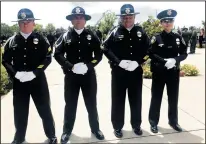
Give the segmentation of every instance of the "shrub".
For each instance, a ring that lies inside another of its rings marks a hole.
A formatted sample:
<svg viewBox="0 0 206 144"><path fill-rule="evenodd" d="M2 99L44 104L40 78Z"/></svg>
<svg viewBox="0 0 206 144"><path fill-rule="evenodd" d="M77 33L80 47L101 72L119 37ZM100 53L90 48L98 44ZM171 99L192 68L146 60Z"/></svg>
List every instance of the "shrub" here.
<svg viewBox="0 0 206 144"><path fill-rule="evenodd" d="M11 84L11 82L5 69L1 64L1 73L0 88L0 96L1 96L8 93L12 87Z"/></svg>
<svg viewBox="0 0 206 144"><path fill-rule="evenodd" d="M185 76L198 76L199 75L199 71L196 67L196 66L189 64L184 64L184 65L180 67L180 70L184 72L185 74Z"/></svg>
<svg viewBox="0 0 206 144"><path fill-rule="evenodd" d="M150 70L150 66L149 62L148 62L144 64L143 67L143 77L149 79L153 78L152 77L152 72Z"/></svg>
<svg viewBox="0 0 206 144"><path fill-rule="evenodd" d="M0 69L1 67L0 73L1 71L0 76L0 96L7 94L12 88L12 81L10 80L8 75L5 69L2 64L1 64ZM1 59L0 61L1 62Z"/></svg>

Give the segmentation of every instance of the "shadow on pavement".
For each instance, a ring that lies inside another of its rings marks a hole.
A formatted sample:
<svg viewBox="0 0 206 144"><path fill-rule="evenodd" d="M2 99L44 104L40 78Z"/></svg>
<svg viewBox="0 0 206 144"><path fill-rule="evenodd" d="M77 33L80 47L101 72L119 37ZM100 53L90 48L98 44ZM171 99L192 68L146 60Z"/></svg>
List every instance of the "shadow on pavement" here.
<svg viewBox="0 0 206 144"><path fill-rule="evenodd" d="M155 135L153 135L150 133L144 130L143 131L143 135L141 136L137 136L132 132L134 131L123 131L124 136L122 139L118 139L108 140L102 141L105 143L206 143L203 141L204 139L196 135L190 133L186 131L179 133L171 129L167 129L165 128L159 127L159 133Z"/></svg>

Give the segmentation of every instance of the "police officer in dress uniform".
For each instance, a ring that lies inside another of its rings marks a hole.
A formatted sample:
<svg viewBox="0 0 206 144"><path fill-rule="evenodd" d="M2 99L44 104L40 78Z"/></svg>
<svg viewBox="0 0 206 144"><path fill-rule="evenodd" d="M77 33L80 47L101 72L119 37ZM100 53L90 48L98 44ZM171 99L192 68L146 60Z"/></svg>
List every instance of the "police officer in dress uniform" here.
<svg viewBox="0 0 206 144"><path fill-rule="evenodd" d="M102 41L102 37L103 37L102 33L99 29L99 27L97 27L96 34L100 40L101 43Z"/></svg>
<svg viewBox="0 0 206 144"><path fill-rule="evenodd" d="M148 37L142 27L134 25L135 15L140 13L134 11L134 7L130 4L124 4L120 10L121 14L119 15L121 19L121 24L114 29L112 31L104 42L103 45L103 51L105 55L109 60L110 65L112 70L112 84L111 82L112 90L112 100L111 119L114 130L114 133L117 138L123 137L122 130L124 123L125 100L126 94L127 89L128 91L128 97L130 105L131 113L131 125L133 129L135 134L142 135L141 124L142 120L141 118L142 98L142 94L143 70L141 64L145 61L144 58L146 55L150 42Z"/></svg>
<svg viewBox="0 0 206 144"><path fill-rule="evenodd" d="M4 53L2 59L2 63L6 69L8 73L13 79L13 95L14 115L14 119L16 131L14 139L12 143L21 143L25 141L25 136L27 127L28 115L29 111L30 95L31 95L38 112L42 120L45 133L48 138L47 143L57 143L57 139L55 135L55 127L53 118L50 106L50 96L47 82L46 77L44 71L48 66L51 62L51 48L47 39L41 35L32 31L35 25L34 20L39 20L34 18L33 12L30 9L24 8L18 12L18 23L20 28L20 32L13 36L9 38L5 45L4 49Z"/></svg>
<svg viewBox="0 0 206 144"><path fill-rule="evenodd" d="M90 30L84 27L86 22L91 19L91 16L85 14L85 10L80 7L75 7L72 11L71 15L66 16L66 19L71 21L74 27L69 29L67 32L60 36L60 37L56 42L55 46L55 51L54 56L57 61L62 67L65 74L65 93L64 93L66 105L65 106L63 133L61 139L61 143L67 143L72 132L75 120L76 114L77 104L80 88L81 88L88 113L89 117L89 123L91 128L91 132L95 135L97 139L102 140L104 139L104 136L100 130L99 127L98 115L96 98L97 90L97 83L95 71L94 67L102 60L102 55L99 38ZM66 58L64 56L66 52Z"/></svg>
<svg viewBox="0 0 206 144"><path fill-rule="evenodd" d="M185 43L182 37L177 33L172 32L173 25L174 23L174 19L177 14L176 10L168 9L170 10L165 10L161 12L157 15L157 18L160 19L161 24L164 30L160 34L156 34L156 35L152 37L151 43L152 45L150 50L149 50L151 61L152 81L152 86L151 91L152 95L150 108L149 113L149 122L151 126L151 130L154 134L158 132L158 128L157 126L159 121L161 101L162 101L162 97L165 84L166 84L167 88L168 99L169 107L168 113L169 123L170 126L177 131L181 132L182 130L178 123L178 102L179 82L180 62L186 59L187 55L187 48Z"/></svg>
<svg viewBox="0 0 206 144"><path fill-rule="evenodd" d="M193 27L191 27L191 34L192 32L191 37L190 43L191 41L190 50L189 54L195 54L197 41L197 33L195 28Z"/></svg>
<svg viewBox="0 0 206 144"><path fill-rule="evenodd" d="M188 28L183 28L182 36L185 42L187 49L188 47L189 42L190 38L190 35L188 31Z"/></svg>

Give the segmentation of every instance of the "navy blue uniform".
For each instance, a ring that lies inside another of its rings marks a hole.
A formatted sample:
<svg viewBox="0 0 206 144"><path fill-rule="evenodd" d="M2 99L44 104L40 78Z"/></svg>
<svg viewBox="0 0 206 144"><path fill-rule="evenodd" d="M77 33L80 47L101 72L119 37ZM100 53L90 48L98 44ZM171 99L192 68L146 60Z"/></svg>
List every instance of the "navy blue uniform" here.
<svg viewBox="0 0 206 144"><path fill-rule="evenodd" d="M41 118L43 122L44 130L48 138L55 138L55 129L54 122L50 106L50 99L48 86L46 78L44 71L48 66L51 62L51 48L49 43L47 39L41 35L33 32L26 40L20 33L9 38L4 48L4 52L2 58L2 63L6 69L11 78L13 78L13 96L14 114L14 118L16 131L14 140L21 142L24 141L26 132L28 117L30 99L30 95L31 95L35 105ZM14 78L17 71L32 71L37 77L31 81L22 83L18 79Z"/></svg>
<svg viewBox="0 0 206 144"><path fill-rule="evenodd" d="M143 76L142 78L143 71L141 65L144 61L144 58L149 47L149 41L148 37L144 31L140 26L135 26L129 31L121 25L117 27L113 30L105 41L103 51L106 56L109 60L110 65L112 70L112 106L111 119L113 126L114 130L122 130L124 123L125 100L126 94L126 90L128 90L128 98L130 103L131 113L131 122L132 128L140 127L142 121L141 117L142 99L142 88ZM121 60L130 60L138 62L139 66L135 70L131 72L125 70L118 66Z"/></svg>

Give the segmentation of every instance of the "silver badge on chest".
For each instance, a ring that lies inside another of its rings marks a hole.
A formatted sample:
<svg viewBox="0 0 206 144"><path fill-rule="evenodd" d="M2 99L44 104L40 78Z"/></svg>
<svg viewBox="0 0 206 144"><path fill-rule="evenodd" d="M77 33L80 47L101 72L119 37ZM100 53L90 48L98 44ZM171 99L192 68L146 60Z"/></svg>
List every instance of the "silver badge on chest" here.
<svg viewBox="0 0 206 144"><path fill-rule="evenodd" d="M120 39L123 39L124 37L124 35L118 35L119 40Z"/></svg>
<svg viewBox="0 0 206 144"><path fill-rule="evenodd" d="M176 40L176 44L179 45L180 45L180 39L178 37Z"/></svg>
<svg viewBox="0 0 206 144"><path fill-rule="evenodd" d="M142 37L142 33L139 31L138 30L137 35L138 37Z"/></svg>
<svg viewBox="0 0 206 144"><path fill-rule="evenodd" d="M71 44L71 39L70 39L65 42L69 44L70 42Z"/></svg>
<svg viewBox="0 0 206 144"><path fill-rule="evenodd" d="M91 35L87 35L87 39L90 40L91 40Z"/></svg>
<svg viewBox="0 0 206 144"><path fill-rule="evenodd" d="M38 44L39 40L36 38L34 38L33 41L34 44Z"/></svg>

